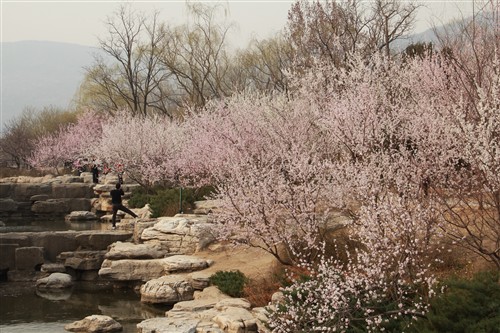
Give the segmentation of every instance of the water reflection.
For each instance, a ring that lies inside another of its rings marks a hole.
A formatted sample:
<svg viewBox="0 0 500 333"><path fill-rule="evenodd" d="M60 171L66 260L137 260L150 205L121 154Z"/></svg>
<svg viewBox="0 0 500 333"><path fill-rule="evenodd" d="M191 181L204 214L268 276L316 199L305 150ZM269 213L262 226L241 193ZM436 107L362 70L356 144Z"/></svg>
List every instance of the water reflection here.
<svg viewBox="0 0 500 333"><path fill-rule="evenodd" d="M64 325L93 314L100 314L112 317L123 325L126 333L136 332L136 324L145 319L164 316L167 307L160 307L145 305L140 302L140 296L129 289L114 289L107 285L100 285L93 283L79 283L72 289L60 294L48 293L37 291L33 283L17 282L0 283L0 333L29 332L35 324L37 328L36 333L55 332L65 332Z"/></svg>
<svg viewBox="0 0 500 333"><path fill-rule="evenodd" d="M20 220L3 221L5 225L0 226L0 233L19 232L30 232L53 231L63 231L72 230L76 231L95 230L105 230L109 229L110 224L97 220L73 222L66 221L61 218L60 219L48 220L35 219L31 220L28 219Z"/></svg>

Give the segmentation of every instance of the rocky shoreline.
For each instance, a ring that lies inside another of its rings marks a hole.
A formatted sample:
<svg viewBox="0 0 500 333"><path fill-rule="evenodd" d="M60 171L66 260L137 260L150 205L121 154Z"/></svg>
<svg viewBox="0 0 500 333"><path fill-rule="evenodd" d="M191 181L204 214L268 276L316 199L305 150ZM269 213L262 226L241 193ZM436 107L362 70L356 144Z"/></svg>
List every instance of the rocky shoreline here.
<svg viewBox="0 0 500 333"><path fill-rule="evenodd" d="M106 282L116 286L134 288L140 296L140 302L150 304L168 304L174 306L163 317L146 319L137 325L137 333L180 332L266 332L267 311L263 308L253 308L246 299L228 297L210 284L209 279L214 272L208 268L214 264L213 260L196 256L199 252L216 245L209 216L204 214L179 214L173 217L151 218L146 206L138 219L123 218L118 224L118 230L74 232L20 233L10 233L0 234L0 253L0 267L7 268L7 281L32 281L41 294L49 295L59 293L82 281ZM95 314L64 327L67 331L104 332L119 331L121 326L110 317ZM105 212L103 193L107 193L106 184L91 186L101 209L96 212ZM214 203L201 202L197 211L203 213ZM36 193L25 191L24 199L29 192L32 200ZM35 188L44 188L41 181Z"/></svg>

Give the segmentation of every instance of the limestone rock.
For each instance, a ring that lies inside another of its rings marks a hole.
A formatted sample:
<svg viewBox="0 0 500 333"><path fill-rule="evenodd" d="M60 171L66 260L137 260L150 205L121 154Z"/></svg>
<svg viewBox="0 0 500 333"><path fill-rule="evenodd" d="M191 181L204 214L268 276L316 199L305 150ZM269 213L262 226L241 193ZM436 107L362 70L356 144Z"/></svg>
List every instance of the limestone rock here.
<svg viewBox="0 0 500 333"><path fill-rule="evenodd" d="M129 259L156 259L165 257L166 251L162 250L161 246L158 244L135 244L127 242L116 242L109 246L108 251L105 256L106 259L114 260Z"/></svg>
<svg viewBox="0 0 500 333"><path fill-rule="evenodd" d="M12 199L8 198L10 199L0 199L0 212L13 212L17 211L18 207L18 203Z"/></svg>
<svg viewBox="0 0 500 333"><path fill-rule="evenodd" d="M52 273L65 273L66 271L65 267L63 264L59 263L46 263L41 266L41 272Z"/></svg>
<svg viewBox="0 0 500 333"><path fill-rule="evenodd" d="M66 184L81 183L83 182L83 179L79 176L72 175L68 174L69 175L62 175L59 177L58 178L62 184Z"/></svg>
<svg viewBox="0 0 500 333"><path fill-rule="evenodd" d="M217 300L217 302L223 299L225 299L230 298L230 297L219 290L218 287L214 286L209 286L211 287L206 288L202 291L198 291L194 293L194 298L195 300L208 299L213 299Z"/></svg>
<svg viewBox="0 0 500 333"><path fill-rule="evenodd" d="M177 272L188 272L200 270L209 267L214 261L198 258L193 256L181 255L175 255L170 257L163 259L165 266L165 270L170 273Z"/></svg>
<svg viewBox="0 0 500 333"><path fill-rule="evenodd" d="M190 283L183 277L176 275L170 275L151 280L142 285L140 290L141 296L141 302L146 303L152 303L156 304L160 303L173 304L181 301L192 300L193 296L194 290Z"/></svg>
<svg viewBox="0 0 500 333"><path fill-rule="evenodd" d="M208 214L213 211L218 209L220 206L220 201L218 200L204 200L200 201L195 201L194 203L195 207L193 211L194 214Z"/></svg>
<svg viewBox="0 0 500 333"><path fill-rule="evenodd" d="M184 301L176 303L171 311L183 312L181 311L197 312L210 309L214 307L218 303L222 300L230 298L230 297L221 292L215 285L210 287L206 288L202 291L196 291L193 296L194 300L190 301Z"/></svg>
<svg viewBox="0 0 500 333"><path fill-rule="evenodd" d="M0 238L0 270L8 269L12 270L16 268L15 252L19 245L14 243L15 244L2 244Z"/></svg>
<svg viewBox="0 0 500 333"><path fill-rule="evenodd" d="M146 204L144 207L140 208L136 208L130 209L141 219L147 219L151 218L153 213L152 209L149 204Z"/></svg>
<svg viewBox="0 0 500 333"><path fill-rule="evenodd" d="M208 287L210 286L210 276L213 274L202 271L197 271L199 272L194 272L191 274L189 276L191 280L192 287L196 290L203 290Z"/></svg>
<svg viewBox="0 0 500 333"><path fill-rule="evenodd" d="M103 262L106 251L75 251L73 252L64 252L60 253L57 257L58 261L64 262L64 266L72 268L76 270L96 270L100 269Z"/></svg>
<svg viewBox="0 0 500 333"><path fill-rule="evenodd" d="M42 289L59 289L70 288L74 284L70 275L65 273L52 273L51 275L45 278L40 279L36 281L36 287Z"/></svg>
<svg viewBox="0 0 500 333"><path fill-rule="evenodd" d="M197 333L196 327L200 321L198 319L184 318L171 318L165 317L163 318L153 318L145 320L141 322L137 325L138 333Z"/></svg>
<svg viewBox="0 0 500 333"><path fill-rule="evenodd" d="M99 276L108 279L124 281L146 281L177 272L189 272L206 268L211 264L211 261L190 256L179 255L160 259L146 259L142 260L134 259L129 259L115 260L105 259L99 271Z"/></svg>
<svg viewBox="0 0 500 333"><path fill-rule="evenodd" d="M135 259L113 260L105 259L98 273L100 277L107 279L123 281L146 281L163 276L167 274L163 262L164 259L149 259L141 260Z"/></svg>
<svg viewBox="0 0 500 333"><path fill-rule="evenodd" d="M158 241L162 243L166 249L173 253L182 253L189 254L194 253L203 249L216 239L211 231L212 224L208 222L208 217L203 215L189 215L179 214L173 217L164 217L158 218L158 222L151 228L145 229L141 235L142 242L154 241Z"/></svg>
<svg viewBox="0 0 500 333"><path fill-rule="evenodd" d="M82 221L97 220L98 218L96 214L92 212L88 211L72 211L71 213L65 216L65 220L68 221Z"/></svg>
<svg viewBox="0 0 500 333"><path fill-rule="evenodd" d="M72 183L52 184L52 194L54 198L85 198L89 199L95 196L93 189L93 185L89 184L81 183L80 177L76 177L72 179L78 179L80 182L78 183Z"/></svg>
<svg viewBox="0 0 500 333"><path fill-rule="evenodd" d="M215 317L213 319L214 322L218 324L219 328L229 333L243 333L258 332L257 322L253 316L248 310L241 308L228 307Z"/></svg>
<svg viewBox="0 0 500 333"><path fill-rule="evenodd" d="M35 213L48 213L59 214L66 213L70 211L68 203L68 200L64 199L49 199L45 201L37 201L31 206L31 211Z"/></svg>
<svg viewBox="0 0 500 333"><path fill-rule="evenodd" d="M94 333L115 332L122 331L123 328L122 325L109 316L99 315L92 315L86 317L82 320L71 323L64 326L64 329L71 332L90 332Z"/></svg>
<svg viewBox="0 0 500 333"><path fill-rule="evenodd" d="M43 256L44 248L42 247L20 247L15 249L15 258L16 266L17 270L35 270L39 267L44 263L44 254Z"/></svg>
<svg viewBox="0 0 500 333"><path fill-rule="evenodd" d="M34 195L30 197L30 202L41 201L45 201L49 199L50 198L49 195L44 194L40 194L38 195Z"/></svg>
<svg viewBox="0 0 500 333"><path fill-rule="evenodd" d="M110 230L108 231L94 232L96 231L81 232L76 236L76 240L81 244L82 248L92 250L107 250L108 246L118 241L125 241L130 239L134 233L122 231Z"/></svg>
<svg viewBox="0 0 500 333"><path fill-rule="evenodd" d="M251 309L251 305L250 302L245 299L241 298L228 298L226 299L221 300L213 307L216 309L220 311L224 311L226 309L231 307L247 309L247 310Z"/></svg>

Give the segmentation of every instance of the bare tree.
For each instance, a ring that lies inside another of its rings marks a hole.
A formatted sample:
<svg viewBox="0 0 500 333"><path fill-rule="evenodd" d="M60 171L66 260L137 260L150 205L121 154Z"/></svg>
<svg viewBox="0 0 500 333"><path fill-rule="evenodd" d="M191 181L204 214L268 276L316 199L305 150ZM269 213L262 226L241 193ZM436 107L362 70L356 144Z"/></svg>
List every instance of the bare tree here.
<svg viewBox="0 0 500 333"><path fill-rule="evenodd" d="M345 65L351 55L357 53L368 57L375 52L384 52L386 56L390 57L390 45L397 39L411 31L418 6L410 2L403 2L399 0L378 0L371 2L369 7L359 0L337 1L319 1L309 2L305 0L298 0L289 11L286 30L288 39L295 53L296 64L308 67L313 61L318 60L329 62L337 66Z"/></svg>
<svg viewBox="0 0 500 333"><path fill-rule="evenodd" d="M492 87L494 79L492 73L487 71L488 65L498 60L498 56L500 48L500 6L498 0L480 1L475 0L470 4L474 5L474 11L472 17L458 19L453 23L445 26L439 30L434 26L434 31L438 39L438 44L448 61L452 63L454 70L458 73L463 85L466 89L468 99L472 102L478 98L477 93L476 85L483 87Z"/></svg>
<svg viewBox="0 0 500 333"><path fill-rule="evenodd" d="M293 55L291 45L280 33L274 37L259 41L255 39L247 49L241 52L237 57L237 68L241 71L240 78L245 79L245 88L265 92L270 92L274 91L287 92L288 88L287 72L292 67Z"/></svg>
<svg viewBox="0 0 500 333"><path fill-rule="evenodd" d="M170 37L163 40L162 48L166 51L160 61L176 83L176 93L173 99L178 106L187 105L203 106L209 99L229 96L233 90L233 85L228 79L231 66L231 61L227 48L227 36L232 24L216 24L216 15L219 7L209 7L200 3L188 4L192 21L184 25L175 28L170 31Z"/></svg>
<svg viewBox="0 0 500 333"><path fill-rule="evenodd" d="M386 57L390 58L390 44L399 38L412 31L415 20L416 13L419 6L412 2L405 2L398 0L378 0L374 2L372 9L372 15L370 19L369 31L370 39L379 51L383 51Z"/></svg>
<svg viewBox="0 0 500 333"><path fill-rule="evenodd" d="M464 140L462 144L469 153L461 157L456 165L458 174L449 176L457 178L456 185L446 192L439 188L436 192L445 209L443 215L444 229L449 237L455 241L457 245L467 248L491 262L500 270L500 148L500 87L499 70L500 22L499 18L500 8L498 0L490 0L476 3L472 18L464 18L447 27L441 32L436 30L441 49L449 69L449 85L459 87L454 91L461 91L465 93L455 97L457 103L463 104L465 115L455 116L452 109L450 114L458 125L460 138Z"/></svg>
<svg viewBox="0 0 500 333"><path fill-rule="evenodd" d="M168 93L168 88L165 84L168 80L169 73L162 69L159 62L165 51L163 42L167 37L167 30L164 25L159 22L159 11L148 17L133 11L127 6L121 6L113 17L109 17L106 23L108 30L108 37L99 40L100 47L107 57L96 56L94 65L87 69L87 77L82 98L89 100L92 106L112 112L126 107L135 115L145 115L156 112L172 117L170 106L167 101Z"/></svg>
<svg viewBox="0 0 500 333"><path fill-rule="evenodd" d="M32 108L27 108L23 110L22 114L8 122L5 127L0 138L0 152L5 164L13 164L18 168L29 166L28 161L34 148L34 141L38 138L49 133L54 133L62 126L76 121L76 113L52 107L46 107L40 111Z"/></svg>

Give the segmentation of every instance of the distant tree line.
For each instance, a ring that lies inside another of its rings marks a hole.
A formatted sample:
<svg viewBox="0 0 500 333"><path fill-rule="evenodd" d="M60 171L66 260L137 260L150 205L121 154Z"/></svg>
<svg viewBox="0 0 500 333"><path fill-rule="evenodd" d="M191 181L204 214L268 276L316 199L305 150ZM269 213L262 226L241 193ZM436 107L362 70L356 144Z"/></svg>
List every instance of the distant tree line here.
<svg viewBox="0 0 500 333"><path fill-rule="evenodd" d="M290 72L293 76L300 75L319 62L329 63L338 68L348 68L353 55L364 57L368 61L374 54L383 54L387 59L401 55L391 49L393 42L411 32L419 6L415 3L398 0L376 0L368 4L359 0L339 1L313 1L298 0L290 6L287 23L279 33L268 39L251 41L245 49L235 49L227 40L235 25L222 19L223 6L209 6L202 3L186 4L189 15L185 24L173 26L161 21L161 14L157 12L147 14L136 11L129 5L121 5L115 13L106 19L107 35L99 39L99 45L105 56L96 56L92 65L86 68L85 78L75 96L71 110L58 110L46 107L39 115L32 108L5 126L0 142L1 160L17 167L23 166L30 155L33 140L48 132L55 131L66 123L74 122L76 115L67 118L64 114L81 112L88 109L112 115L124 109L136 116L163 115L170 119L182 117L187 109L200 109L209 101L252 92L271 94L278 92L293 93L289 83ZM62 121L42 131L31 128L33 121L40 121L44 123ZM415 56L415 52L422 54L422 46L412 45L405 54ZM61 114L58 118L45 116L48 109ZM458 42L444 36L440 39L444 45Z"/></svg>

